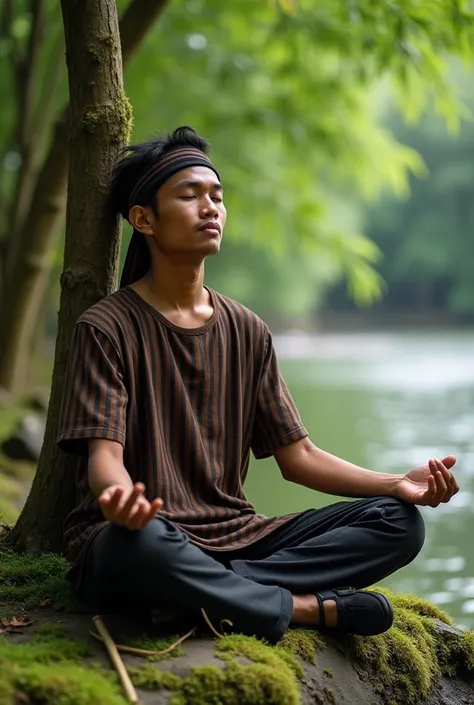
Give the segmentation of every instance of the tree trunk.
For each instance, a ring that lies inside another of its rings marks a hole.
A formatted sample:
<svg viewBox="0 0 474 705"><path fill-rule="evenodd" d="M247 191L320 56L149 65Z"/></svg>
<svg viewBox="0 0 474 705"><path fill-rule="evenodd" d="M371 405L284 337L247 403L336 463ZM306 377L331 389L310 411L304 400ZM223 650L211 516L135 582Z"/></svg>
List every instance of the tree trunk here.
<svg viewBox="0 0 474 705"><path fill-rule="evenodd" d="M63 221L67 180L67 143L68 133L66 112L56 125L52 144L37 180L35 190L24 227L14 235L18 238L16 262L12 263L6 273L6 285L3 289L0 316L0 329L2 333L2 346L0 352L0 386L12 392L21 388L25 375L36 320L40 314L40 308L50 266L49 255L56 240L58 231Z"/></svg>
<svg viewBox="0 0 474 705"><path fill-rule="evenodd" d="M36 476L22 515L9 538L16 545L34 550L61 550L65 506L69 508L73 500L75 460L57 450L56 437L62 390L72 332L76 320L84 310L114 290L116 284L120 232L117 216L106 211L105 203L109 174L121 148L128 139L132 122L131 109L123 91L122 66L116 5L115 0L62 0L70 94L70 159L66 228L66 238L59 321L52 389L45 438Z"/></svg>
<svg viewBox="0 0 474 705"><path fill-rule="evenodd" d="M66 106L59 117L49 150L37 178L30 207L22 229L15 234L17 257L9 268L7 287L3 290L0 312L0 330L2 334L2 345L0 349L0 386L14 393L22 387L31 349L33 335L50 269L49 255L56 241L63 220L69 155L67 124L69 106ZM124 67L133 56L146 33L163 11L169 0L132 0L120 22L120 31L123 35L122 50ZM102 50L110 39L105 33L101 45ZM89 60L95 59L91 52ZM89 123L89 129L95 128Z"/></svg>

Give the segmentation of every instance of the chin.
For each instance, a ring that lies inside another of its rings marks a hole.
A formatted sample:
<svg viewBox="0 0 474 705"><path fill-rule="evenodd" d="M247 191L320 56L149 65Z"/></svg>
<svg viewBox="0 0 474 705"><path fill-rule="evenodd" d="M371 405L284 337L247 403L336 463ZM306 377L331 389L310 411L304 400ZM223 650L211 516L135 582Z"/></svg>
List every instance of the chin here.
<svg viewBox="0 0 474 705"><path fill-rule="evenodd" d="M215 241L213 242L207 243L206 247L202 249L205 250L207 256L218 254L220 250L220 241Z"/></svg>

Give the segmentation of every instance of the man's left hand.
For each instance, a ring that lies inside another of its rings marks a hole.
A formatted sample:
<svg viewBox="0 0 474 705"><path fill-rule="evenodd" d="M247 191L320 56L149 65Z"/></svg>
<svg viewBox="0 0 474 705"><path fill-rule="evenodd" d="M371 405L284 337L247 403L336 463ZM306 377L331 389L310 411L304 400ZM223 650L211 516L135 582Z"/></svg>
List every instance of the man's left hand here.
<svg viewBox="0 0 474 705"><path fill-rule="evenodd" d="M427 465L413 469L400 479L395 491L397 497L409 503L424 506L438 507L440 503L447 503L459 491L459 487L451 470L457 459L453 456L448 456L442 460L430 459Z"/></svg>

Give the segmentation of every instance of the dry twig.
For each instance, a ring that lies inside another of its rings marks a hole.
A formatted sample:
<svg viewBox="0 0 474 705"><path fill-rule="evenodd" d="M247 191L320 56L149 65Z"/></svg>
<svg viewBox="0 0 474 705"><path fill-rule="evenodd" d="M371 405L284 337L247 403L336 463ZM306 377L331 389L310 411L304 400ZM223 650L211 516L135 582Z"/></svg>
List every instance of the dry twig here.
<svg viewBox="0 0 474 705"><path fill-rule="evenodd" d="M130 703L138 704L139 701L137 693L131 681L125 666L121 658L116 645L113 640L99 615L93 617L93 621L105 645L110 658L118 674L126 695Z"/></svg>
<svg viewBox="0 0 474 705"><path fill-rule="evenodd" d="M172 652L178 646L195 633L197 627L193 627L192 629L164 650L151 650L119 644L115 645L117 650L126 653L142 656L156 656L165 655ZM102 636L90 630L91 635L98 640L103 642L104 640Z"/></svg>

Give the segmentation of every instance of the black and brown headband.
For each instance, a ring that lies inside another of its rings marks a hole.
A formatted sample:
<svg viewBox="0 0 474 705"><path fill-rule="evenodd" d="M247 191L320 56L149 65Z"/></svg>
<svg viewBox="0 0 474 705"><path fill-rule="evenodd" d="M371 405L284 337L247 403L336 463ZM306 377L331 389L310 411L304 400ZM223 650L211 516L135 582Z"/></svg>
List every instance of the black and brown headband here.
<svg viewBox="0 0 474 705"><path fill-rule="evenodd" d="M138 179L131 193L129 203L129 210L135 205L139 205L140 198L152 185L156 191L172 176L179 171L188 167L195 166L204 166L210 168L219 178L219 174L206 154L197 148L189 147L181 147L166 153L156 162L145 169Z"/></svg>

